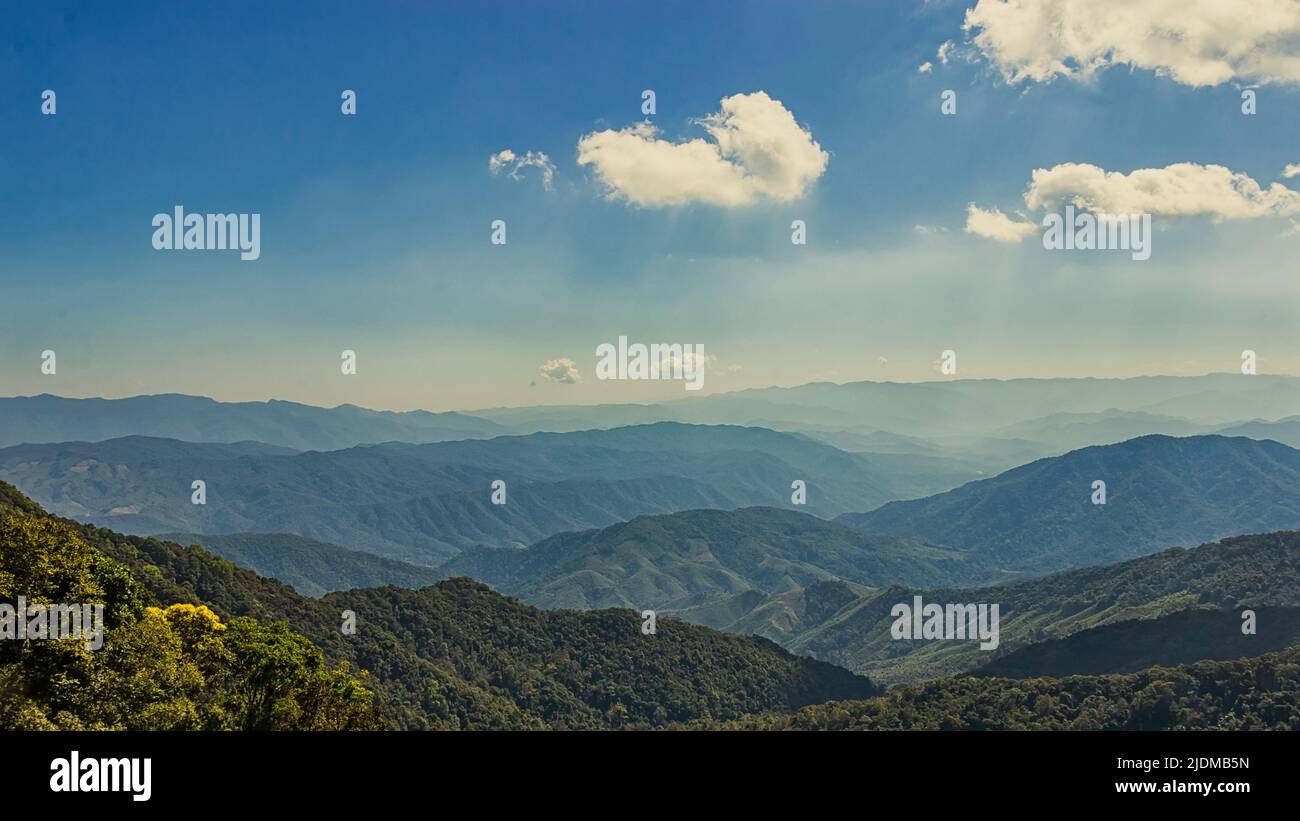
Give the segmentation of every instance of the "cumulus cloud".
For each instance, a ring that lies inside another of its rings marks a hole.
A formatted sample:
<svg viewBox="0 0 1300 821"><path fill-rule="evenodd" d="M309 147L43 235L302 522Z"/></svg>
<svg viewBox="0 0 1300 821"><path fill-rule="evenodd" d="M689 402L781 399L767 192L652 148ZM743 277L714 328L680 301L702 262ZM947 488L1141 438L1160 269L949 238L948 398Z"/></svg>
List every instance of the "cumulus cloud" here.
<svg viewBox="0 0 1300 821"><path fill-rule="evenodd" d="M546 381L566 384L576 384L582 382L576 363L570 358L558 358L549 360L539 367L539 372Z"/></svg>
<svg viewBox="0 0 1300 821"><path fill-rule="evenodd" d="M1284 169L1282 176L1285 178L1291 178L1300 175L1300 164L1288 164Z"/></svg>
<svg viewBox="0 0 1300 821"><path fill-rule="evenodd" d="M656 207L701 203L725 207L747 206L765 200L787 202L802 197L823 173L829 158L807 130L800 126L783 104L762 91L723 98L719 111L695 122L710 136L676 143L660 138L658 129L646 121L620 130L606 130L585 135L578 141L578 164L591 166L607 190L608 196L634 205Z"/></svg>
<svg viewBox="0 0 1300 821"><path fill-rule="evenodd" d="M926 61L918 67L918 73L931 73L933 69L933 65L930 61Z"/></svg>
<svg viewBox="0 0 1300 821"><path fill-rule="evenodd" d="M995 207L985 211L971 202L968 206L967 219L965 229L967 233L1003 242L1018 242L1036 233L1039 227L1033 222L1014 220Z"/></svg>
<svg viewBox="0 0 1300 821"><path fill-rule="evenodd" d="M1300 193L1276 182L1265 187L1245 174L1215 164L1177 163L1161 168L1138 169L1128 173L1110 172L1091 164L1065 163L1052 168L1035 170L1024 199L1030 209L1051 208L1066 202L1093 212L1116 213L1148 213L1173 216L1208 216L1218 220L1238 220L1300 213Z"/></svg>
<svg viewBox="0 0 1300 821"><path fill-rule="evenodd" d="M1173 217L1202 216L1218 221L1280 217L1300 214L1300 193L1277 182L1264 186L1246 174L1215 164L1178 163L1159 168L1136 169L1130 172L1110 172L1092 164L1068 163L1034 170L1023 200L1030 211L1050 211L1069 205L1087 212L1113 214L1148 214ZM968 207L967 232L1006 242L1022 240L1038 231L1035 222L1011 220L996 209L984 210L972 203ZM1283 176L1294 176L1290 172L1298 166L1288 166Z"/></svg>
<svg viewBox="0 0 1300 821"><path fill-rule="evenodd" d="M521 172L523 168L532 167L538 168L542 176L543 186L546 190L551 190L555 172L555 166L544 152L527 151L522 157L509 149L505 149L492 155L489 159L489 170L494 176L504 173L512 179L517 180L522 178Z"/></svg>
<svg viewBox="0 0 1300 821"><path fill-rule="evenodd" d="M1047 82L1057 77L1086 79L1111 66L1120 65L1149 70L1190 87L1214 86L1230 82L1300 84L1300 2L1290 0L1144 0L981 0L967 11L963 27L974 46L1008 83Z"/></svg>

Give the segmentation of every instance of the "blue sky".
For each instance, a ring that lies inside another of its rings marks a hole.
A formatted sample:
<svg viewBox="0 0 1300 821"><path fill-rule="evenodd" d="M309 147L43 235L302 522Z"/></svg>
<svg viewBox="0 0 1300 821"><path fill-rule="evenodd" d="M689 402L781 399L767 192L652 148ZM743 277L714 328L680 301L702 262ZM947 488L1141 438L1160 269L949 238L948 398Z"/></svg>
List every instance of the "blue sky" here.
<svg viewBox="0 0 1300 821"><path fill-rule="evenodd" d="M1034 170L1081 162L1120 174L1184 163L1223 166L1266 187L1280 181L1285 165L1300 162L1300 92L1276 60L1242 60L1218 83L1194 74L1200 54L1153 69L1134 43L1119 42L1136 56L1090 73L1014 80L1004 70L1030 59L973 39L982 31L1015 36L1017 20L962 30L971 1L944 3L199 3L47 4L0 15L0 394L123 395L176 391L232 400L277 398L397 409L660 400L684 396L682 383L601 382L594 378L595 348L624 334L634 340L703 344L710 358L705 392L818 380L931 379L941 350L957 350L960 377L1114 376L1235 370L1242 349L1257 350L1262 371L1300 373L1295 231L1284 195L1261 215L1156 212L1152 259L1137 264L1122 252L1049 253L1035 240L1005 243L965 231L968 203L1037 221L1023 198ZM759 197L742 205L638 205L578 156L580 139L637 125L643 88L655 90L657 141L709 140L698 120L719 111L722 99L765 91L827 155L824 171L792 198ZM227 253L154 251L151 218L179 203L194 211L260 212L263 255L253 263ZM487 160L501 150L545 152L555 171L549 191L536 168L493 175ZM571 358L581 382L548 381L540 365ZM340 375L340 350L357 350L358 374ZM341 90L357 90L357 116L340 114ZM507 245L489 244L492 219L508 222ZM1258 113L1242 115L1240 93L1257 86ZM807 222L808 245L790 244L791 220ZM40 374L42 350L57 351L57 375ZM41 90L57 91L57 114L41 115ZM957 114L940 114L943 90L956 91ZM1283 41L1260 41L1263 56L1291 48Z"/></svg>

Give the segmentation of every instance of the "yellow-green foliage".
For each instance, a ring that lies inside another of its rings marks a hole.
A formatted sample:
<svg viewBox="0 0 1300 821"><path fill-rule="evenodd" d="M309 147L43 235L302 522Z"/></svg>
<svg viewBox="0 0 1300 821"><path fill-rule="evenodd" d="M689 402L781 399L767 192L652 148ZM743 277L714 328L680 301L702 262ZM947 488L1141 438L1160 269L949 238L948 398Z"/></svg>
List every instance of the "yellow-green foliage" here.
<svg viewBox="0 0 1300 821"><path fill-rule="evenodd" d="M54 519L0 514L0 600L12 605L20 595L30 603L104 604L106 629L103 647L91 651L82 639L0 641L0 729L369 729L383 726L364 674L354 675L345 664L329 667L318 647L282 624L265 625L246 617L224 622L206 605L176 604L163 608L148 606L149 596L124 567L84 542L69 524Z"/></svg>

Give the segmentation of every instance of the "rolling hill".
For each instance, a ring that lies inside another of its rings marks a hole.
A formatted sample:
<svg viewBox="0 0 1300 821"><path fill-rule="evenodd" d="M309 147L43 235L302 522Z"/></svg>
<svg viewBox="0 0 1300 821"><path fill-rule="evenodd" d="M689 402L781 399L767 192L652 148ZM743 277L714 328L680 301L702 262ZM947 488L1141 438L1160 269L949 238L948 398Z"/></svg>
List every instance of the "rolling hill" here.
<svg viewBox="0 0 1300 821"><path fill-rule="evenodd" d="M660 516L644 516L603 529L556 535L523 550L479 548L464 553L439 568L449 575L474 577L537 606L573 608L628 607L635 609L679 610L748 592L779 594L821 582L845 580L864 585L908 584L934 586L969 580L972 571L959 553L935 548L915 538L875 537L795 511L770 508L749 508L733 511L695 510Z"/></svg>

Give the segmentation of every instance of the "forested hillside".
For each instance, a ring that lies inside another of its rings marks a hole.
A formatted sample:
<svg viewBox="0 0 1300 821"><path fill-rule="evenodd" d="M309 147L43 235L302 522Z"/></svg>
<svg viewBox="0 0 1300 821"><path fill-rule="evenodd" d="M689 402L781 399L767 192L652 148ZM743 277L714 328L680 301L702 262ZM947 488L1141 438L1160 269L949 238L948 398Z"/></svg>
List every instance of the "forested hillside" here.
<svg viewBox="0 0 1300 821"><path fill-rule="evenodd" d="M346 662L368 672L388 726L410 728L601 728L658 726L704 718L724 720L765 711L785 711L831 699L860 698L879 692L869 680L828 664L794 656L765 639L730 635L671 619L657 619L655 635L643 635L640 616L632 611L544 612L504 597L469 579L453 579L418 591L390 587L335 593L318 600L302 596L287 586L238 567L203 550L53 519L8 485L0 484L0 511L25 527L52 528L85 541L91 554L111 559L143 597L165 605L207 606L222 622L246 615L262 623L278 621L314 642L332 663ZM25 668L13 674L14 686L42 692ZM344 633L345 610L356 615L356 633ZM26 555L20 543L9 541L5 555Z"/></svg>
<svg viewBox="0 0 1300 821"><path fill-rule="evenodd" d="M765 716L722 725L699 725L730 729L869 730L898 729L971 730L1300 730L1300 647L1283 652L1233 661L1209 661L1173 668L1153 668L1129 675L1079 676L1062 679L1041 678L1025 680L965 677L951 678L895 690L882 697L865 701L831 703L807 708L792 716Z"/></svg>

